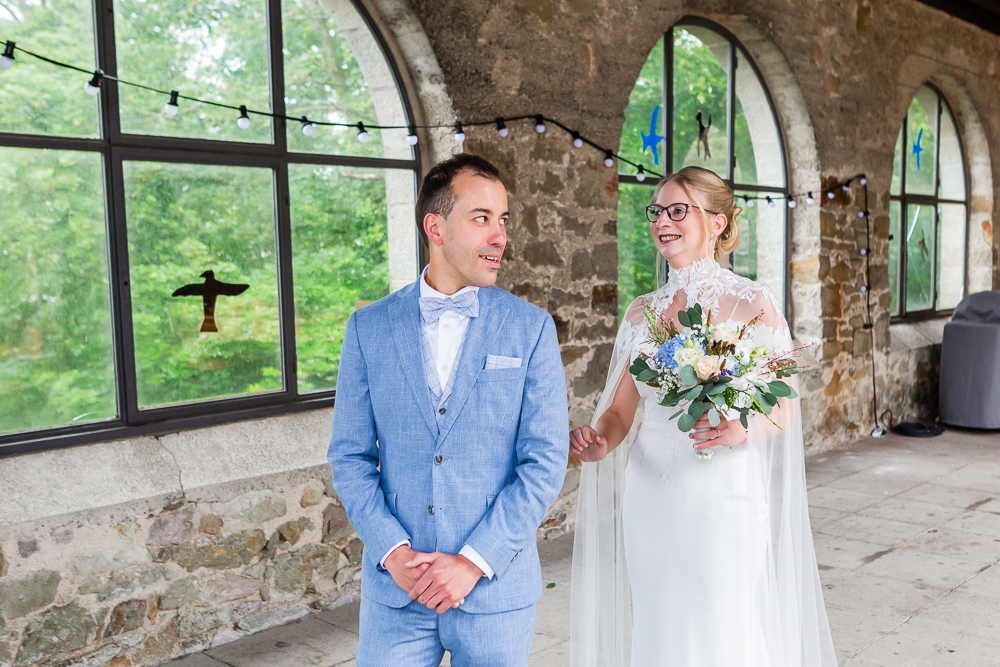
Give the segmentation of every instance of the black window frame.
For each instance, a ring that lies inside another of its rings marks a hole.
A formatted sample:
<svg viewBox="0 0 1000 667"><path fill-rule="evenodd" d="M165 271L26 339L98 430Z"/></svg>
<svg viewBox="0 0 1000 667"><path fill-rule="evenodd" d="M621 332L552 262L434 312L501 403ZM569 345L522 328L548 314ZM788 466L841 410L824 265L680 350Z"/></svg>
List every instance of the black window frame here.
<svg viewBox="0 0 1000 667"><path fill-rule="evenodd" d="M971 201L971 186L964 144L957 119L943 92L931 82L925 82L920 86L930 88L937 96L937 118L935 132L934 168L935 182L933 195L906 194L906 175L908 135L908 113L914 97L910 100L901 125L900 138L901 144L899 194L892 194L890 188L890 202L898 202L899 210L895 220L890 220L890 235L899 235L897 250L896 282L898 314L890 314L890 323L915 322L950 317L955 308L937 309L938 289L937 283L938 259L937 243L940 220L939 204L962 204L965 208L965 243L963 259L963 299L968 293L968 270L969 232ZM906 277L907 273L906 246L903 230L910 204L930 206L933 212L933 227L931 235L931 308L915 311L906 311ZM946 108L950 115L956 131L962 161L965 196L964 200L940 198L940 136L942 113ZM893 271L895 267L887 266L887 271Z"/></svg>
<svg viewBox="0 0 1000 667"><path fill-rule="evenodd" d="M685 16L673 24L664 34L664 84L663 107L665 111L661 118L660 124L665 143L665 174L674 173L673 156L673 135L672 131L674 91L673 78L673 35L675 29L690 26L703 28L716 33L730 43L731 54L728 73L727 96L727 174L721 178L734 192L744 192L754 196L777 196L785 199L789 197L787 153L782 127L769 88L756 63L742 44L730 31L713 22L698 16ZM737 48L742 54L762 86L776 129L781 153L784 187L779 187L733 183L736 163L734 134L735 130ZM783 255L784 259L783 304L787 310L791 292L789 281L788 259L791 233L787 205L781 200L776 200L776 205L783 207L783 221L785 229ZM655 188L656 181L638 180L634 174L618 172L619 182ZM666 260L660 257L660 275L665 282L669 270Z"/></svg>
<svg viewBox="0 0 1000 667"><path fill-rule="evenodd" d="M81 151L101 154L102 165L116 392L117 419L0 434L0 457L80 444L173 432L334 406L335 390L299 394L297 386L290 196L288 174L290 164L328 165L413 171L415 194L421 178L420 152L415 146L410 160L287 151L284 91L281 0L266 0L271 112L280 117L273 118L271 143L250 143L121 133L117 82L104 78L98 97L101 134L99 138L80 138L0 132L0 147ZM131 300L128 282L129 266L123 163L133 160L174 164L263 167L273 171L281 361L283 388L279 391L229 398L214 399L142 410L138 406ZM109 76L117 76L113 0L92 0L97 67ZM375 21L360 0L350 0L375 39L392 73L408 125L415 124L413 111L399 67ZM417 264L422 265L418 238Z"/></svg>

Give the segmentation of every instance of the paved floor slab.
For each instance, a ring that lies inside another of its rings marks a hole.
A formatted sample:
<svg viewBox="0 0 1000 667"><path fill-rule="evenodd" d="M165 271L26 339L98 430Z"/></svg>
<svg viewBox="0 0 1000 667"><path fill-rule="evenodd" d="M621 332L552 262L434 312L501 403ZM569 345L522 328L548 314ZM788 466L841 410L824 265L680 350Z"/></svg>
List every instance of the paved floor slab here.
<svg viewBox="0 0 1000 667"><path fill-rule="evenodd" d="M947 431L942 437L927 439L906 439L895 436L861 441L848 450L823 453L807 460L811 520L826 604L839 662L846 667L921 667L926 666L997 667L1000 657L1000 432ZM357 602L175 661L169 667L216 667L353 666L358 637ZM568 535L539 545L545 583L531 655L532 667L564 667L569 665L569 612L573 536Z"/></svg>

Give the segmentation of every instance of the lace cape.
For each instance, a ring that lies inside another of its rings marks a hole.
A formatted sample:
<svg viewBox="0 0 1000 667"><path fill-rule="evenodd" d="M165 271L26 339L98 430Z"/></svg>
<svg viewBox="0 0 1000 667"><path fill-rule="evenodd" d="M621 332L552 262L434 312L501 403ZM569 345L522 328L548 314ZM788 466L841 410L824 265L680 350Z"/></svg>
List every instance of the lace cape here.
<svg viewBox="0 0 1000 667"><path fill-rule="evenodd" d="M749 486L769 508L771 518L765 569L756 588L755 601L772 667L836 667L837 663L827 619L809 522L799 399L784 399L771 415L780 429L761 417L751 418L747 441ZM642 400L627 439L599 463L583 463L578 500L572 577L570 664L574 667L629 667L632 626L631 599L620 514L629 449L642 420ZM633 381L627 370L636 347L647 337L643 313L647 302L669 313L696 303L713 313L713 320L741 325L762 314L755 336L774 350L787 351L793 348L790 333L775 296L768 287L725 270L709 257L680 270L672 270L665 286L636 300L627 310L616 339L608 379L591 423L594 427L613 399L620 381Z"/></svg>

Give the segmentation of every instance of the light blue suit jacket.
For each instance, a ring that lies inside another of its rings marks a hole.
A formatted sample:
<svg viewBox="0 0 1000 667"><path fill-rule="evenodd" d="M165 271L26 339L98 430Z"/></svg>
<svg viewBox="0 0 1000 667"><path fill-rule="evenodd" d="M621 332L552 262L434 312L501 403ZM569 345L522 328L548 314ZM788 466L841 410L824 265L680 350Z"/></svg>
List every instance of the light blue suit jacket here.
<svg viewBox="0 0 1000 667"><path fill-rule="evenodd" d="M411 601L378 563L394 545L408 538L416 551L457 554L466 543L476 550L496 572L493 580L480 579L461 609L470 613L494 613L527 607L537 602L543 592L535 531L562 487L568 456L568 419L565 376L553 320L546 312L498 288L479 289L479 316L470 321L447 408L439 429L427 384L421 346L418 287L416 283L353 313L348 320L340 360L332 437L328 453L335 488L364 546L362 596L398 609ZM520 367L485 370L488 354L522 359Z"/></svg>

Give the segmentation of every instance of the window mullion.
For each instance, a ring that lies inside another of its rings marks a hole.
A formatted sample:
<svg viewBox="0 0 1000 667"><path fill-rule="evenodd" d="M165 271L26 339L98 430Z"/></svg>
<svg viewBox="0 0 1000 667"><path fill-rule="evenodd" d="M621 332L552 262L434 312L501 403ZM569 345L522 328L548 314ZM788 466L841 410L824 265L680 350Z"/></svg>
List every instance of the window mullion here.
<svg viewBox="0 0 1000 667"><path fill-rule="evenodd" d="M671 28L664 34L664 119L665 153L664 165L666 174L673 174L673 128L674 118L673 107L674 103L673 86L673 67L674 33L675 28Z"/></svg>
<svg viewBox="0 0 1000 667"><path fill-rule="evenodd" d="M731 183L735 178L735 100L736 54L736 46L730 38L728 53L729 60L728 65L727 100L727 178Z"/></svg>

